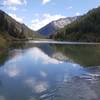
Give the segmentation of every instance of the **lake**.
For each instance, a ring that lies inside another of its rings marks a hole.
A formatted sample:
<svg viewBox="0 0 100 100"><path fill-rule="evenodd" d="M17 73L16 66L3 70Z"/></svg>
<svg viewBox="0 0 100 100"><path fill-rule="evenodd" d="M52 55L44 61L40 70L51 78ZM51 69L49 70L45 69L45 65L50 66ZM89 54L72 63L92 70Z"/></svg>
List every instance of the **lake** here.
<svg viewBox="0 0 100 100"><path fill-rule="evenodd" d="M4 49L0 48L0 100L100 100L100 45L98 44L59 44L51 43L53 44L45 43L37 43L27 42L25 43L15 43L9 47L10 48Z"/></svg>

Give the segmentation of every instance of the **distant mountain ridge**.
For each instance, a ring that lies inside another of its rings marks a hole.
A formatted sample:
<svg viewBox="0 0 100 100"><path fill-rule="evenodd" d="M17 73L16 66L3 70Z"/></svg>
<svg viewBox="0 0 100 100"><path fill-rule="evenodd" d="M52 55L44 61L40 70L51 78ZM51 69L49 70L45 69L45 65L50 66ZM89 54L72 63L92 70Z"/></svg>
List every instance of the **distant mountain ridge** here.
<svg viewBox="0 0 100 100"><path fill-rule="evenodd" d="M82 16L73 22L67 25L63 28L61 29L55 34L51 36L50 37L57 40L73 41L77 41L81 42L79 41L85 42L83 41L88 42L100 42L100 7L96 8L95 8L91 10L87 13Z"/></svg>
<svg viewBox="0 0 100 100"><path fill-rule="evenodd" d="M58 20L52 22L57 29L62 28L66 25L67 25L76 20L78 18L76 17L65 17L67 18L62 18Z"/></svg>
<svg viewBox="0 0 100 100"><path fill-rule="evenodd" d="M48 36L55 33L58 29L65 27L64 26L69 24L77 19L77 17L69 17L65 18L62 18L58 20L53 21L42 28L38 30L39 33L43 35Z"/></svg>

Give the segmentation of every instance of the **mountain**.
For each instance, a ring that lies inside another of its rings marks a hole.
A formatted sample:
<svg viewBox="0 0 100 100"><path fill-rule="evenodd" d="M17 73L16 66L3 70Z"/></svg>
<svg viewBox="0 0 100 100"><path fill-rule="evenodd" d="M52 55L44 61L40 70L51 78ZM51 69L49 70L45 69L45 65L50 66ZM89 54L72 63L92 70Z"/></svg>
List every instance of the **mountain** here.
<svg viewBox="0 0 100 100"><path fill-rule="evenodd" d="M69 17L65 18L62 18L58 20L54 21L53 21L45 26L39 30L38 31L39 33L43 35L48 36L55 33L58 29L65 27L64 26L69 24L77 19L77 17Z"/></svg>
<svg viewBox="0 0 100 100"><path fill-rule="evenodd" d="M4 33L1 35L8 35L13 38L23 39L30 38L34 38L39 36L39 34L37 32L33 31L30 29L24 24L22 24L18 22L12 18L7 14L4 12L0 10L0 33Z"/></svg>
<svg viewBox="0 0 100 100"><path fill-rule="evenodd" d="M58 40L74 41L79 41L94 42L100 42L100 7L96 8L95 8L91 10L87 13L82 16L81 16L76 20L70 24L65 26L65 27L59 30L55 35L51 35L51 38Z"/></svg>
<svg viewBox="0 0 100 100"><path fill-rule="evenodd" d="M22 24L18 22L11 17L7 14L1 10L0 11L0 48L2 46L3 47L7 44L9 43L7 42L14 40L29 39L40 38L41 36L41 35L34 31L33 31L30 29L24 24Z"/></svg>

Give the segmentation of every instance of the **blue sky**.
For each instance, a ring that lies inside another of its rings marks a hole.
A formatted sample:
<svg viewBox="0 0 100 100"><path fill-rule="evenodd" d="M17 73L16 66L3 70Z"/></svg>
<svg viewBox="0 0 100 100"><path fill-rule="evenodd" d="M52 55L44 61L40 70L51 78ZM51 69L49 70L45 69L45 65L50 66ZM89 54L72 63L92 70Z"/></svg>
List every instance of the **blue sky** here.
<svg viewBox="0 0 100 100"><path fill-rule="evenodd" d="M38 30L40 28L44 26L50 22L54 20L56 20L60 18L72 16L81 15L85 13L89 10L93 8L98 7L100 4L100 0L0 0L0 4L4 6L1 6L0 9L4 10L6 12L11 16L18 21L22 23L24 23L30 27L30 28L34 30Z"/></svg>

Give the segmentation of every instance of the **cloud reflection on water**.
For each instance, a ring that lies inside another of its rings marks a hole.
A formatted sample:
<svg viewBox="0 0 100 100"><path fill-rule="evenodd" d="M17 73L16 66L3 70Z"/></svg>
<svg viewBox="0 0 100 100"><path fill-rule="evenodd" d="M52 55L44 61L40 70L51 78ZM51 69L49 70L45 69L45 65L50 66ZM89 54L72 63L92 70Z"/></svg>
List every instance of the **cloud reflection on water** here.
<svg viewBox="0 0 100 100"><path fill-rule="evenodd" d="M92 96L88 94L89 91L91 94L95 94L94 92L90 92L91 91L91 88L89 88L88 84L83 84L83 80L82 82L81 79L86 81L91 79L91 80L96 81L92 79L96 77L99 76L99 73L94 75L87 71L82 67L78 64L75 63L71 61L60 53L57 53L53 52L53 56L44 52L46 50L42 51L40 48L36 47L33 47L28 49L22 50L12 50L9 55L11 56L9 58L1 68L0 72L0 76L2 83L4 87L0 90L2 94L2 89L6 94L6 91L9 91L8 95L12 95L12 94L16 95L17 94L23 96L23 95L27 97L28 99L26 100L39 100L35 97L38 95L40 96L41 94L41 98L44 98L49 96L48 93L49 91L52 95L51 91L56 90L57 86L59 87L59 86L61 87L60 94L65 92L65 97L70 95L66 95L67 92L69 92L68 89L71 90L74 88L75 92L76 92L78 86L80 91L81 88L81 95L88 96ZM76 77L80 80L79 82L81 83L79 84L75 81L79 81L78 80L74 81L75 82L70 83L70 80ZM4 96L1 96L0 100L6 100ZM66 87L63 88L63 84L62 86L63 83ZM14 94L14 91L16 91L16 94ZM60 58L63 59L61 62ZM65 60L65 59L68 61L62 61ZM96 98L96 95L93 96ZM31 95L27 95L27 93L29 94ZM60 56L60 57L57 56L61 55ZM81 84L80 88L79 86ZM74 94L73 91L72 93ZM62 100L64 99L59 99ZM86 92L87 90L88 92Z"/></svg>
<svg viewBox="0 0 100 100"><path fill-rule="evenodd" d="M47 82L45 81L38 81L33 78L28 78L30 79L26 79L24 82L26 85L27 86L32 89L32 91L36 93L40 93L47 90L48 88L49 87Z"/></svg>
<svg viewBox="0 0 100 100"><path fill-rule="evenodd" d="M36 47L33 48L28 51L28 54L32 56L33 60L35 60L37 63L39 59L40 60L41 60L43 64L56 64L63 63L63 62L56 59L50 57L46 54L40 49Z"/></svg>

